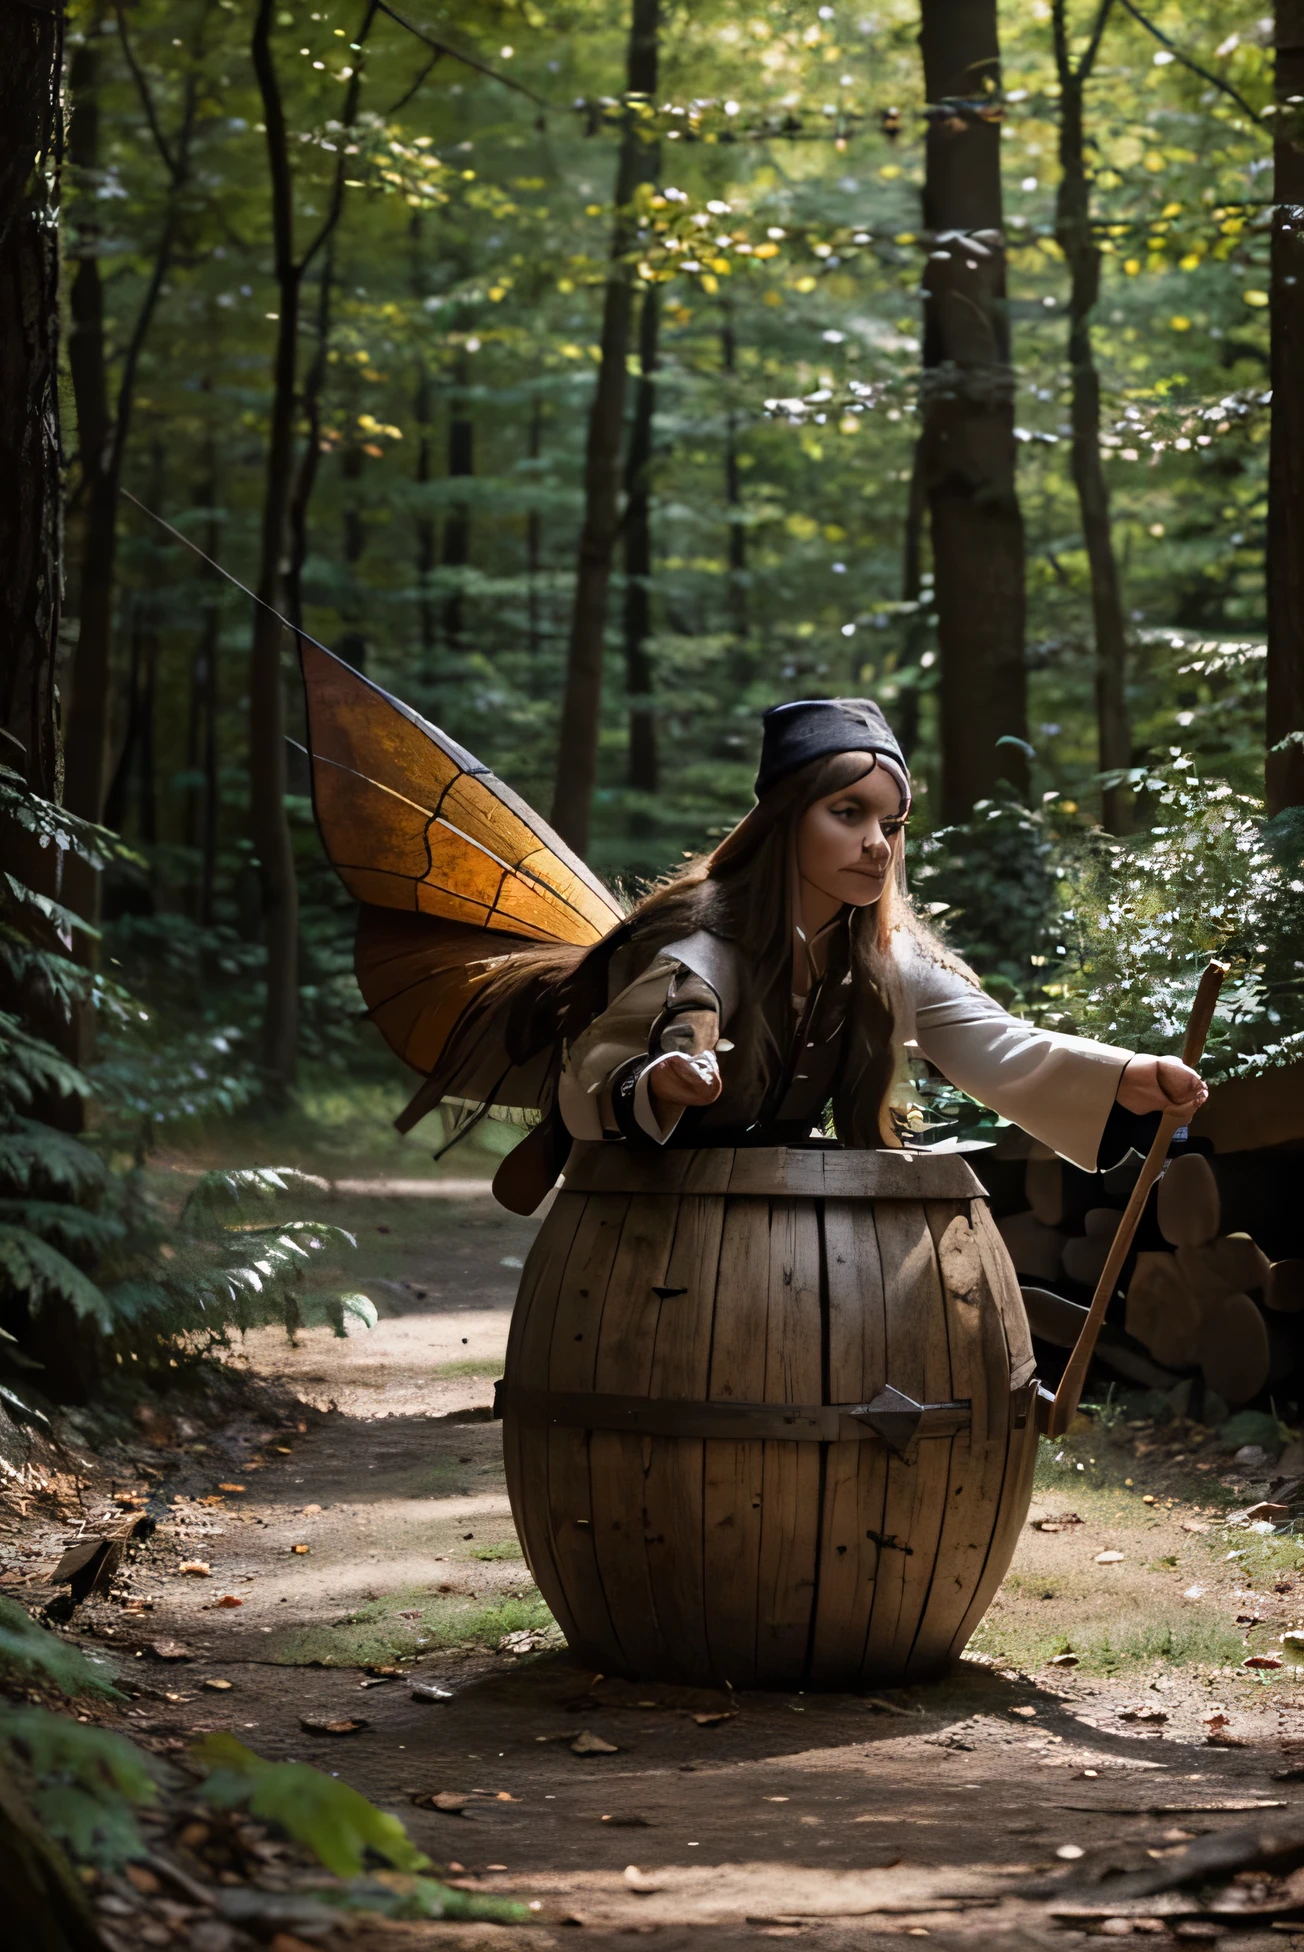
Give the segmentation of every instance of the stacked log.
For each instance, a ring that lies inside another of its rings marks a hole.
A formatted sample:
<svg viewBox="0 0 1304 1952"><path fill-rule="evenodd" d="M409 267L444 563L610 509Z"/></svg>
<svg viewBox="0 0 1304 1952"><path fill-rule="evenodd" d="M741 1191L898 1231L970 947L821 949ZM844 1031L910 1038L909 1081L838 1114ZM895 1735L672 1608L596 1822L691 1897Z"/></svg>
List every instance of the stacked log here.
<svg viewBox="0 0 1304 1952"><path fill-rule="evenodd" d="M1272 1262L1248 1231L1225 1231L1217 1177L1203 1153L1185 1153L1170 1163L1158 1185L1153 1214L1134 1257L1125 1295L1125 1328L1166 1371L1200 1373L1207 1388L1235 1408L1249 1401L1272 1379L1300 1368L1300 1353L1280 1318L1304 1312L1304 1258ZM1110 1174L1089 1177L1034 1144L1028 1148L1023 1187L1027 1208L998 1219L998 1226L1019 1275L1029 1282L1093 1290L1102 1272L1140 1162L1133 1158Z"/></svg>

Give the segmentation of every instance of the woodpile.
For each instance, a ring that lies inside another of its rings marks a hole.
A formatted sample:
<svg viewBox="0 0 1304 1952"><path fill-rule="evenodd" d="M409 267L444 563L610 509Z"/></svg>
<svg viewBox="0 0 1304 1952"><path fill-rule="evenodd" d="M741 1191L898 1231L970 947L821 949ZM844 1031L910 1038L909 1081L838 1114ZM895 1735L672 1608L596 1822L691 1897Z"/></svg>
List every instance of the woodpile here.
<svg viewBox="0 0 1304 1952"><path fill-rule="evenodd" d="M1304 1336L1284 1318L1304 1314L1304 1258L1271 1259L1248 1230L1226 1228L1218 1170L1203 1153L1190 1152L1173 1159L1160 1180L1129 1268L1125 1263L1122 1327L1173 1380L1197 1371L1205 1387L1232 1408L1246 1404L1272 1383L1304 1371ZM998 1227L1021 1278L1086 1302L1100 1277L1140 1163L1134 1156L1108 1175L1087 1175L1033 1143L1025 1145L1021 1209L998 1218ZM1010 1203L1012 1161L1002 1164L1006 1199L996 1198L996 1210Z"/></svg>

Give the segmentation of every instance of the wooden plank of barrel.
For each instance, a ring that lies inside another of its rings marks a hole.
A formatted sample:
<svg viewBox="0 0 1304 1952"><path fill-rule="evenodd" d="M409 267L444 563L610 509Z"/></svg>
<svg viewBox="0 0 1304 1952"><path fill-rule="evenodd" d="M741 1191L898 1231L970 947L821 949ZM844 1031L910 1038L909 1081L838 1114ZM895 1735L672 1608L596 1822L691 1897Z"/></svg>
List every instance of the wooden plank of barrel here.
<svg viewBox="0 0 1304 1952"><path fill-rule="evenodd" d="M524 1271L500 1397L512 1508L530 1568L577 1656L605 1672L702 1685L861 1688L936 1674L958 1655L1007 1568L1029 1499L1036 1442L1030 1343L1015 1273L963 1156L813 1147L650 1153L615 1144L579 1146Z"/></svg>

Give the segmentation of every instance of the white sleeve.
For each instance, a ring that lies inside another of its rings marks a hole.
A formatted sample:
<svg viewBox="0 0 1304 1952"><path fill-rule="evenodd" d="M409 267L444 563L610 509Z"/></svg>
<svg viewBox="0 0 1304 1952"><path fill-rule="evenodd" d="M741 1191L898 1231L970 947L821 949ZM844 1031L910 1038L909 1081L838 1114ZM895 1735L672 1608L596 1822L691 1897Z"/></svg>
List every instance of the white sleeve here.
<svg viewBox="0 0 1304 1952"><path fill-rule="evenodd" d="M907 932L899 931L895 942L915 1038L921 1052L950 1082L1088 1172L1095 1172L1100 1141L1130 1053L1086 1038L1045 1030L1014 1016L958 972L930 959L924 948L902 938Z"/></svg>

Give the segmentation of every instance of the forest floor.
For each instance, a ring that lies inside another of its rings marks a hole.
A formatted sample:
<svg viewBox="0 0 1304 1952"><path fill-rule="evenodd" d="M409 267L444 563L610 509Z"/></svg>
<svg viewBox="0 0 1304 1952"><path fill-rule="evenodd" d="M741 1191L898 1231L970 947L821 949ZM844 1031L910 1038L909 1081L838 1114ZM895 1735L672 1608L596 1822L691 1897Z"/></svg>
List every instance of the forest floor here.
<svg viewBox="0 0 1304 1952"><path fill-rule="evenodd" d="M1259 1833L1287 1831L1304 1847L1304 1668L1242 1665L1251 1654L1281 1660L1280 1633L1304 1619L1304 1542L1243 1514L1278 1481L1271 1461L1235 1463L1198 1430L1108 1413L1044 1457L1014 1566L969 1655L949 1680L872 1697L698 1691L595 1677L563 1649L515 1544L491 1404L519 1270L538 1222L512 1218L467 1183L371 1178L338 1183L328 1213L359 1236L355 1278L382 1314L372 1331L251 1332L229 1359L279 1412L215 1423L144 1414L111 1482L85 1468L81 1523L135 1496L163 1515L150 1541L133 1549L111 1599L88 1599L71 1630L114 1657L138 1692L118 1723L166 1755L204 1731L228 1729L266 1758L314 1761L396 1813L453 1883L535 1904L531 1925L389 1925L352 1945L552 1947L569 1941L614 1948L637 1934L664 1952L787 1937L833 1952L924 1936L942 1948L1062 1946L1099 1934L1174 1943L1224 1938L1240 1952L1304 1942L1304 1928L1277 1923L1291 1893L1240 1867L1265 1861ZM10 1525L2 1589L39 1607L68 1527L49 1498L7 1495L6 1512L25 1506L21 1539ZM160 1923L146 1896L117 1881L117 1905L139 1903L144 1943L243 1947L250 1939ZM1201 1884L1198 1862L1222 1854L1218 1879ZM602 1739L601 1753L576 1753L583 1732ZM450 1697L417 1699L419 1683Z"/></svg>

